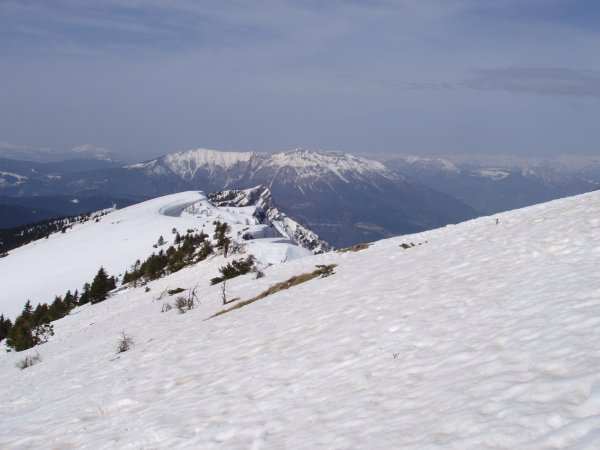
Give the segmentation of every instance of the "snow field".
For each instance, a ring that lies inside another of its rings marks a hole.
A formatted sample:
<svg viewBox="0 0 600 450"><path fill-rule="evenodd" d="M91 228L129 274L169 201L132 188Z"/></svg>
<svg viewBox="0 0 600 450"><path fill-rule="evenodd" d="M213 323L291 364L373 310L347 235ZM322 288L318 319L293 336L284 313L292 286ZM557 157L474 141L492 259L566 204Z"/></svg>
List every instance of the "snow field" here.
<svg viewBox="0 0 600 450"><path fill-rule="evenodd" d="M76 225L65 233L52 234L48 239L39 240L9 252L9 256L0 260L0 313L14 319L21 311L28 298L34 304L52 302L55 295L63 295L69 290L81 289L85 281L90 283L101 265L112 275L122 275L138 258L142 261L152 254L173 244L174 235L171 229L176 228L182 236L189 229L202 230L212 238L215 220L230 223L233 238L243 229L263 226L254 224L253 207L239 208L218 208L209 203L201 192L184 192L155 199L112 212L99 220ZM294 246L284 238L278 238L278 245L270 245L270 252L264 251L259 240L246 243L249 250L256 245L260 264L273 264L298 257L310 255L310 251ZM152 247L162 235L167 243L159 248Z"/></svg>
<svg viewBox="0 0 600 450"><path fill-rule="evenodd" d="M592 193L417 234L380 241L358 253L335 253L303 258L265 268L266 278L256 279L250 274L227 282L228 295L244 300L293 275L313 271L316 264L338 263L333 276L315 279L218 317L205 320L221 308L220 287L207 284L225 260L219 256L149 284L149 293L140 288L125 290L99 305L81 307L54 325L56 334L48 343L26 352L0 355L2 382L0 386L0 448L292 448L296 449L335 448L597 448L600 437L600 269L600 193ZM160 313L162 290L199 285L200 305L186 314ZM121 329L134 336L134 349L116 356L115 347ZM44 361L21 372L13 366L16 361L37 350ZM422 244L403 250L400 243Z"/></svg>

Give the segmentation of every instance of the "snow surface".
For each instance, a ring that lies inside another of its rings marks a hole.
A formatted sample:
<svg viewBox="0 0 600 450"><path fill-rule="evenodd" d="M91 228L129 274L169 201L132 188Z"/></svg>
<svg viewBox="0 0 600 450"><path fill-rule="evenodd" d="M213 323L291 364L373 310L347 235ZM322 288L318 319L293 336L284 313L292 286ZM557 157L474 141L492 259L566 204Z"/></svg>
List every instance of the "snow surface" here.
<svg viewBox="0 0 600 450"><path fill-rule="evenodd" d="M498 169L489 168L491 169L486 169L474 170L470 173L480 177L489 178L493 180L500 180L510 176L510 172L504 170Z"/></svg>
<svg viewBox="0 0 600 450"><path fill-rule="evenodd" d="M173 244L174 235L171 229L176 228L182 236L189 229L203 230L212 238L215 220L229 222L234 237L243 229L253 230L263 225L256 225L253 217L254 207L240 208L219 208L212 205L201 192L190 191L162 197L111 212L99 220L76 225L65 233L58 233L11 251L7 257L0 259L0 312L14 319L21 311L28 298L34 304L52 302L55 295L63 295L68 290L81 289L85 281L90 283L101 265L112 275L122 275L137 259L144 260L152 253L168 247ZM257 246L256 255L262 265L273 264L313 254L307 250L294 245L283 237L269 240L271 252L266 252L259 240L246 243L250 248L249 252L254 254L253 246ZM167 243L161 247L153 248L162 234Z"/></svg>
<svg viewBox="0 0 600 450"><path fill-rule="evenodd" d="M188 180L193 178L197 170L202 167L207 167L212 168L216 167L228 169L241 162L247 162L255 154L251 152L224 152L215 150L203 149L196 149L167 155L163 157L164 161L168 166L172 170L180 176Z"/></svg>
<svg viewBox="0 0 600 450"><path fill-rule="evenodd" d="M222 307L220 286L209 286L208 281L223 260L219 256L149 284L149 293L142 288L123 290L101 304L81 307L55 324L55 335L49 342L26 352L0 354L0 447L7 449L44 448L195 449L226 448L309 449L328 448L567 448L596 449L600 437L600 193L596 192L417 234L380 241L364 251L322 254L268 267L260 280L248 275L227 281L228 298L248 299L278 281L313 270L316 264L337 263L334 275L301 284L234 311L206 320ZM197 287L201 304L183 316L174 310L161 314L164 289ZM114 348L122 329L133 336L135 348L117 356ZM18 360L37 351L43 362L21 371L14 367Z"/></svg>
<svg viewBox="0 0 600 450"><path fill-rule="evenodd" d="M293 167L296 171L298 178L314 178L316 174L322 177L326 174L331 174L347 183L350 182L345 175L350 174L358 174L362 175L375 172L387 178L393 179L398 177L391 172L380 162L338 152L320 152L302 149L298 149L291 151L272 154L265 163L266 166L271 166L279 168L284 167Z"/></svg>

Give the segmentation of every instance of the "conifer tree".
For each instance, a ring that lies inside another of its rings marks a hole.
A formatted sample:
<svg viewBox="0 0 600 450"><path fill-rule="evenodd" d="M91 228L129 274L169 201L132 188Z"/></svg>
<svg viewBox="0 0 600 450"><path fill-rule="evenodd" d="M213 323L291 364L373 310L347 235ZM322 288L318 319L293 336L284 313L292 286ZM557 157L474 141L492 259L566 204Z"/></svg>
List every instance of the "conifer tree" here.
<svg viewBox="0 0 600 450"><path fill-rule="evenodd" d="M9 332L12 327L12 323L10 319L9 318L5 318L3 314L1 314L0 317L0 341L1 341L7 337Z"/></svg>
<svg viewBox="0 0 600 450"><path fill-rule="evenodd" d="M79 298L78 305L82 305L86 304L90 302L90 284L86 282L82 288L82 292Z"/></svg>
<svg viewBox="0 0 600 450"><path fill-rule="evenodd" d="M90 287L89 294L90 299L91 303L97 303L103 301L107 298L110 291L116 287L116 282L114 277L109 277L106 271L103 267L100 267Z"/></svg>

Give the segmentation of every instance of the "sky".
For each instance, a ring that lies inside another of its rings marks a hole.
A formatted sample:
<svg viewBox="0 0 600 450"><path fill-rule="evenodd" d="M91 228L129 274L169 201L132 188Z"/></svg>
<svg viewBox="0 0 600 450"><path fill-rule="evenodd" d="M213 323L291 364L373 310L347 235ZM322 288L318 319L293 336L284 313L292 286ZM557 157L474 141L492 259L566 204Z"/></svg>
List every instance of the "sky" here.
<svg viewBox="0 0 600 450"><path fill-rule="evenodd" d="M110 149L134 160L200 147L241 151L282 151L300 147L361 153L444 154L506 154L540 156L600 153L600 3L596 0L230 0L0 0L0 141L26 146L65 149L87 144Z"/></svg>

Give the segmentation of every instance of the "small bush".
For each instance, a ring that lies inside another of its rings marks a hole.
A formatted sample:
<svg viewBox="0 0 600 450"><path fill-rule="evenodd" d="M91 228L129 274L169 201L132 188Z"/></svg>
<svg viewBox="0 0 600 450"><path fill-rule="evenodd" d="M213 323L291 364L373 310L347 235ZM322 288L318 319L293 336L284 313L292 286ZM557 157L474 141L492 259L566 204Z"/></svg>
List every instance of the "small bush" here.
<svg viewBox="0 0 600 450"><path fill-rule="evenodd" d="M174 295L182 292L186 290L186 289L178 287L178 288L173 289L169 290L167 290L167 293L170 295Z"/></svg>
<svg viewBox="0 0 600 450"><path fill-rule="evenodd" d="M350 247L349 247L338 250L338 252L342 253L349 252L357 252L368 248L372 245L369 243L360 243Z"/></svg>
<svg viewBox="0 0 600 450"><path fill-rule="evenodd" d="M132 337L129 335L127 335L123 330L118 341L116 351L117 354L128 351L129 350L134 346L134 342Z"/></svg>
<svg viewBox="0 0 600 450"><path fill-rule="evenodd" d="M259 279L265 277L265 273L263 271L259 270L256 273L256 279Z"/></svg>
<svg viewBox="0 0 600 450"><path fill-rule="evenodd" d="M162 305L161 312L162 313L170 311L172 309L172 305L170 303L166 303Z"/></svg>
<svg viewBox="0 0 600 450"><path fill-rule="evenodd" d="M197 290L197 286L189 291L187 298L184 296L178 296L175 300L174 305L178 310L180 314L182 314L194 308L196 301L198 300L196 292Z"/></svg>
<svg viewBox="0 0 600 450"><path fill-rule="evenodd" d="M226 265L218 269L222 275L222 276L211 279L211 284L214 285L219 283L225 280L234 278L241 275L247 274L252 268L255 260L253 255L249 255L246 259L242 259L234 260Z"/></svg>
<svg viewBox="0 0 600 450"><path fill-rule="evenodd" d="M179 296L175 299L174 304L175 308L177 308L180 314L182 314L186 312L188 304L186 297L182 296Z"/></svg>
<svg viewBox="0 0 600 450"><path fill-rule="evenodd" d="M333 265L318 265L316 266L317 268L314 273L318 275L322 278L328 277L329 276L335 274L334 269L335 265L331 264Z"/></svg>
<svg viewBox="0 0 600 450"><path fill-rule="evenodd" d="M32 366L41 362L43 360L37 351L35 355L29 355L24 358L20 360L16 363L16 367L20 369L20 370L24 370L24 369Z"/></svg>

